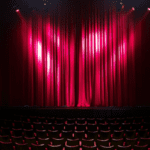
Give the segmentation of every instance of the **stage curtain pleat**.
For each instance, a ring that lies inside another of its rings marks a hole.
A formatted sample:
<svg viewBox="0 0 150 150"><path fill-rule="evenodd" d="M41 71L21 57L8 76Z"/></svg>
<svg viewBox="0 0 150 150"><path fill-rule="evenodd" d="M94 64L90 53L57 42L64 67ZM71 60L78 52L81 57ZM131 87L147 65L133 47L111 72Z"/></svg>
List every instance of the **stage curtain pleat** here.
<svg viewBox="0 0 150 150"><path fill-rule="evenodd" d="M20 105L55 106L59 107L65 105L69 107L112 106L135 105L135 48L134 21L134 17L132 13L127 14L126 12L116 12L116 8L109 9L108 11L100 10L95 6L89 4L89 9L81 9L79 14L75 13L74 8L67 9L65 15L57 14L54 13L43 16L35 11L26 21L21 14L18 18L22 21L17 25L21 27L17 32L17 38L14 42L19 51L16 57L21 57L20 64L16 65L16 60L12 65L22 69L18 75L21 87L19 96L13 96L18 93L13 89L15 86L15 82L11 77L10 92L10 102L13 106L13 100L18 99L16 104ZM19 33L21 30L21 39L19 39Z"/></svg>

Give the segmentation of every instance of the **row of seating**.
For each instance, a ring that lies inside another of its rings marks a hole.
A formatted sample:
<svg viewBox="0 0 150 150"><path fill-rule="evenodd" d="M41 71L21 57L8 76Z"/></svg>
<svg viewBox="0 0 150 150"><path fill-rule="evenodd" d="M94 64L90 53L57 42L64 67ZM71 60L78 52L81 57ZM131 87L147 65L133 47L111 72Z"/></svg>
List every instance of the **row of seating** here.
<svg viewBox="0 0 150 150"><path fill-rule="evenodd" d="M51 149L77 149L81 150L87 149L85 150L92 149L98 150L105 149L136 149L140 148L146 149L150 148L150 139L149 132L150 130L149 121L144 118L139 117L117 118L66 118L48 117L28 116L14 115L12 119L10 118L6 118L0 119L0 149L4 150L10 148L19 149L17 150L28 149L44 150Z"/></svg>
<svg viewBox="0 0 150 150"><path fill-rule="evenodd" d="M97 139L97 138L106 139L111 139L111 137L118 139L121 138L138 138L138 139L142 137L144 138L149 137L149 133L147 129L139 129L139 130L137 133L136 130L114 130L112 135L111 133L111 130L100 130L99 132L97 131L89 131L85 132L84 130L80 131L76 130L73 132L72 130L66 131L68 130L61 130L61 132L60 132L57 130L47 130L49 131L44 130L40 130L36 129L35 131L32 129L14 129L10 131L10 129L8 128L1 128L1 130L0 135L17 136L22 136L31 137L36 136L41 138L52 137L59 137L60 133L63 137L67 138L72 137L73 134L76 137L84 138L86 135L88 138L92 138Z"/></svg>
<svg viewBox="0 0 150 150"><path fill-rule="evenodd" d="M42 122L46 122L47 119L50 122L55 123L57 120L57 123L64 123L66 121L69 123L75 123L75 121L78 121L80 123L84 123L84 121L86 121L90 123L95 123L95 121L98 123L103 123L107 122L108 123L112 123L116 122L121 123L125 122L130 123L137 122L135 123L144 122L150 122L150 117L134 117L118 118L64 118L52 117L48 117L32 116L28 116L14 115L14 116L10 118L10 117L5 118L5 119L10 120L25 121L30 120L32 122L38 122L36 121ZM5 120L1 118L0 121L1 121Z"/></svg>
<svg viewBox="0 0 150 150"><path fill-rule="evenodd" d="M133 150L142 149L147 150L149 145L144 143L144 145L138 144L138 146L134 140L134 142L132 141L125 143L123 143L122 139L118 140L114 139L111 143L108 143L108 140L103 140L99 141L97 145L94 143L94 139L88 139L90 140L82 139L82 144L79 144L79 139L67 139L66 143L65 140L62 138L57 139L53 138L52 142L50 144L49 139L39 139L38 142L34 141L34 139L32 139L29 141L26 140L25 142L19 143L19 141L14 143L10 140L11 141L7 142L0 141L0 146L1 150L14 150L12 149L19 150L30 150L28 149L35 150L59 149L61 150L65 148L66 150L69 149L69 150L73 149L90 150L94 149L97 150L106 149L104 150L115 149L129 149L127 150L135 149ZM27 142L29 143L26 143Z"/></svg>
<svg viewBox="0 0 150 150"><path fill-rule="evenodd" d="M13 122L4 122L2 125L1 123L1 127L9 127L10 129L14 128L18 128L31 129L31 128L38 129L44 129L48 130L54 129L61 130L65 129L68 130L73 130L73 131L77 129L78 130L88 130L92 131L101 130L108 130L108 129L112 130L116 130L123 129L123 130L130 129L135 129L137 131L139 129L148 129L150 132L150 124L148 123L142 122L144 123L120 123L122 124L116 123L109 123L111 124L105 123L98 123L100 124L94 123L64 123L54 123L54 124L46 122L32 122L34 123L28 122L15 121Z"/></svg>

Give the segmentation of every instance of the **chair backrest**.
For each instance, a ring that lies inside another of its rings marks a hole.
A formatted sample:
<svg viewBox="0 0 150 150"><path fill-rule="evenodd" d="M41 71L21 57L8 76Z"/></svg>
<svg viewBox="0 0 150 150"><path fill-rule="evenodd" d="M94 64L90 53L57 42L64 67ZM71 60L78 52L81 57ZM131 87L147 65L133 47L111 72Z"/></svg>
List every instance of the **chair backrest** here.
<svg viewBox="0 0 150 150"><path fill-rule="evenodd" d="M149 148L150 146L150 138L140 138L140 143L144 145L144 144L148 144Z"/></svg>
<svg viewBox="0 0 150 150"><path fill-rule="evenodd" d="M100 149L103 150L114 150L114 146L113 145L111 146L104 146L100 145Z"/></svg>
<svg viewBox="0 0 150 150"><path fill-rule="evenodd" d="M136 130L126 130L126 138L135 138L136 136Z"/></svg>
<svg viewBox="0 0 150 150"><path fill-rule="evenodd" d="M37 137L46 138L47 137L47 133L46 130L40 130L36 129Z"/></svg>
<svg viewBox="0 0 150 150"><path fill-rule="evenodd" d="M115 118L107 118L107 123L114 123L115 122Z"/></svg>
<svg viewBox="0 0 150 150"><path fill-rule="evenodd" d="M57 145L54 145L48 144L48 148L47 146L48 150L62 150L62 148L63 148L61 144Z"/></svg>
<svg viewBox="0 0 150 150"><path fill-rule="evenodd" d="M117 149L118 144L119 145L123 145L123 138L119 139L114 139L113 137L111 144L111 145L115 145L113 146Z"/></svg>
<svg viewBox="0 0 150 150"><path fill-rule="evenodd" d="M12 141L14 145L15 142L19 143L23 143L23 137L21 136L12 136Z"/></svg>
<svg viewBox="0 0 150 150"><path fill-rule="evenodd" d="M95 123L95 118L87 118L87 123L93 123L91 124Z"/></svg>
<svg viewBox="0 0 150 150"><path fill-rule="evenodd" d="M10 127L1 127L2 131L2 135L10 135Z"/></svg>
<svg viewBox="0 0 150 150"><path fill-rule="evenodd" d="M52 123L48 123L44 122L43 124L44 130L48 130L46 131L50 130L54 129L51 127L53 127Z"/></svg>
<svg viewBox="0 0 150 150"><path fill-rule="evenodd" d="M65 130L69 131L70 130L74 131L75 127L75 124L73 123L68 123L66 124L65 125Z"/></svg>
<svg viewBox="0 0 150 150"><path fill-rule="evenodd" d="M94 146L94 139L82 139L82 145L90 146Z"/></svg>
<svg viewBox="0 0 150 150"><path fill-rule="evenodd" d="M65 139L63 138L52 138L52 141L53 145L59 145L62 144L60 145L65 146Z"/></svg>
<svg viewBox="0 0 150 150"><path fill-rule="evenodd" d="M73 139L69 139L68 137L67 141L67 145L71 146L78 145L79 145L79 138Z"/></svg>
<svg viewBox="0 0 150 150"><path fill-rule="evenodd" d="M51 123L55 123L55 117L48 117L46 118L47 122Z"/></svg>
<svg viewBox="0 0 150 150"><path fill-rule="evenodd" d="M23 121L23 128L26 129L31 129L31 122L27 122Z"/></svg>
<svg viewBox="0 0 150 150"><path fill-rule="evenodd" d="M17 143L16 141L15 146L15 150L28 150L29 148L28 147L28 143Z"/></svg>
<svg viewBox="0 0 150 150"><path fill-rule="evenodd" d="M114 130L113 134L113 138L118 139L123 138L124 132L124 130Z"/></svg>
<svg viewBox="0 0 150 150"><path fill-rule="evenodd" d="M22 128L22 121L20 121L14 120L14 128Z"/></svg>
<svg viewBox="0 0 150 150"><path fill-rule="evenodd" d="M128 123L132 123L134 119L133 117L126 117L126 122Z"/></svg>
<svg viewBox="0 0 150 150"><path fill-rule="evenodd" d="M48 134L50 138L54 138L52 137L56 138L59 138L59 134L58 130L48 130Z"/></svg>
<svg viewBox="0 0 150 150"><path fill-rule="evenodd" d="M31 145L31 149L34 150L45 150L45 144L34 144L32 143Z"/></svg>
<svg viewBox="0 0 150 150"><path fill-rule="evenodd" d="M17 129L13 128L12 127L13 135L16 136L22 136L22 128Z"/></svg>
<svg viewBox="0 0 150 150"><path fill-rule="evenodd" d="M100 123L98 124L99 130L108 130L108 123Z"/></svg>
<svg viewBox="0 0 150 150"><path fill-rule="evenodd" d="M73 123L75 124L75 118L67 118L67 122L68 124Z"/></svg>
<svg viewBox="0 0 150 150"><path fill-rule="evenodd" d="M107 146L109 146L109 139L101 140L103 139L97 139L96 142L98 148L100 148L100 145Z"/></svg>
<svg viewBox="0 0 150 150"><path fill-rule="evenodd" d="M110 127L112 134L114 131L115 130L119 130L119 123L110 123Z"/></svg>
<svg viewBox="0 0 150 150"><path fill-rule="evenodd" d="M0 141L5 142L9 142L9 138L10 140L9 135L0 135Z"/></svg>
<svg viewBox="0 0 150 150"><path fill-rule="evenodd" d="M97 131L97 124L93 123L89 123L87 124L88 130L89 131Z"/></svg>
<svg viewBox="0 0 150 150"><path fill-rule="evenodd" d="M82 130L86 130L86 123L78 123L76 124L77 130L82 131Z"/></svg>
<svg viewBox="0 0 150 150"><path fill-rule="evenodd" d="M134 150L148 150L148 145L144 145L142 146L138 145L134 145Z"/></svg>
<svg viewBox="0 0 150 150"><path fill-rule="evenodd" d="M65 150L79 150L79 145L69 146L71 145L65 145Z"/></svg>
<svg viewBox="0 0 150 150"><path fill-rule="evenodd" d="M59 123L64 123L64 120L66 119L62 118L56 118L56 122Z"/></svg>
<svg viewBox="0 0 150 150"><path fill-rule="evenodd" d="M32 143L36 144L36 140L35 137L23 137L25 138L25 142L28 143L28 146L31 147L31 143Z"/></svg>
<svg viewBox="0 0 150 150"><path fill-rule="evenodd" d="M116 122L120 123L118 124L124 123L125 119L126 118L116 118Z"/></svg>
<svg viewBox="0 0 150 150"><path fill-rule="evenodd" d="M83 138L85 138L85 131L84 130L80 131L75 130L74 132L74 136L75 138L79 138L81 140Z"/></svg>
<svg viewBox="0 0 150 150"><path fill-rule="evenodd" d="M57 130L61 132L62 129L63 131L64 127L64 123L55 123L54 127L55 125L55 130Z"/></svg>
<svg viewBox="0 0 150 150"><path fill-rule="evenodd" d="M85 118L77 118L77 123L79 123L84 124L85 122Z"/></svg>
<svg viewBox="0 0 150 150"><path fill-rule="evenodd" d="M3 150L13 150L13 146L12 142L1 142L3 141L0 142L1 148Z"/></svg>
<svg viewBox="0 0 150 150"><path fill-rule="evenodd" d="M95 146L89 146L83 145L82 148L82 150L97 150L97 147Z"/></svg>
<svg viewBox="0 0 150 150"><path fill-rule="evenodd" d="M126 129L130 130L131 123L123 123L122 122L121 127L123 130L128 130Z"/></svg>
<svg viewBox="0 0 150 150"><path fill-rule="evenodd" d="M111 133L111 131L110 130L104 131L105 130L100 130L100 138L103 139L110 139Z"/></svg>
<svg viewBox="0 0 150 150"><path fill-rule="evenodd" d="M73 137L72 136L72 132L73 134L72 130L66 131L67 130L62 130L62 137L66 139L69 138Z"/></svg>
<svg viewBox="0 0 150 150"><path fill-rule="evenodd" d="M105 118L96 118L96 120L97 124L101 123L105 123Z"/></svg>
<svg viewBox="0 0 150 150"><path fill-rule="evenodd" d="M137 138L132 139L128 138L126 138L126 145L131 145L132 149L133 147L133 146L137 144Z"/></svg>
<svg viewBox="0 0 150 150"><path fill-rule="evenodd" d="M24 136L29 137L33 137L34 136L34 132L33 129L24 129Z"/></svg>
<svg viewBox="0 0 150 150"><path fill-rule="evenodd" d="M38 143L41 144L45 144L46 147L49 143L50 145L50 139L48 138L38 138Z"/></svg>
<svg viewBox="0 0 150 150"><path fill-rule="evenodd" d="M131 150L131 145L126 146L118 145L117 150Z"/></svg>
<svg viewBox="0 0 150 150"><path fill-rule="evenodd" d="M138 129L138 133L139 139L141 137L145 137L146 138L148 130L149 129Z"/></svg>
<svg viewBox="0 0 150 150"><path fill-rule="evenodd" d="M91 138L92 140L92 138L96 140L98 137L98 131L88 131L87 134L87 138Z"/></svg>
<svg viewBox="0 0 150 150"><path fill-rule="evenodd" d="M33 122L31 123L36 122L37 122L37 116L30 116L29 120L30 118L30 122Z"/></svg>
<svg viewBox="0 0 150 150"><path fill-rule="evenodd" d="M46 119L45 117L40 117L39 115L38 120L38 121L43 123L44 121L45 123Z"/></svg>

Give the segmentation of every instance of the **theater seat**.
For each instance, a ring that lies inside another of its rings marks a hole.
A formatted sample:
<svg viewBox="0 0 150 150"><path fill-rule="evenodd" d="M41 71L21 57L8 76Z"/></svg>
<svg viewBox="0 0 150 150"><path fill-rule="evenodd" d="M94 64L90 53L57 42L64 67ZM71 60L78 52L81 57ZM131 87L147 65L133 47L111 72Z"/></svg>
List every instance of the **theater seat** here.
<svg viewBox="0 0 150 150"><path fill-rule="evenodd" d="M63 148L61 144L59 145L52 145L48 144L48 150L62 150L62 148Z"/></svg>
<svg viewBox="0 0 150 150"><path fill-rule="evenodd" d="M15 143L15 150L29 150L28 145L28 143Z"/></svg>
<svg viewBox="0 0 150 150"><path fill-rule="evenodd" d="M60 145L64 147L65 145L65 139L63 138L52 138L52 141L53 145Z"/></svg>
<svg viewBox="0 0 150 150"><path fill-rule="evenodd" d="M100 150L114 150L114 146L113 145L111 146L104 146L100 145Z"/></svg>
<svg viewBox="0 0 150 150"><path fill-rule="evenodd" d="M148 144L149 149L150 147L150 138L140 138L140 145L147 145Z"/></svg>
<svg viewBox="0 0 150 150"><path fill-rule="evenodd" d="M100 145L105 146L109 146L109 139L101 140L103 139L97 139L96 142L98 148L100 148Z"/></svg>
<svg viewBox="0 0 150 150"><path fill-rule="evenodd" d="M111 135L111 131L109 130L106 131L100 130L100 139L110 139Z"/></svg>
<svg viewBox="0 0 150 150"><path fill-rule="evenodd" d="M142 146L138 145L134 145L134 150L148 150L148 145L144 145Z"/></svg>
<svg viewBox="0 0 150 150"><path fill-rule="evenodd" d="M25 139L25 143L28 143L28 147L31 147L31 143L32 143L36 144L36 140L35 137L24 137Z"/></svg>
<svg viewBox="0 0 150 150"><path fill-rule="evenodd" d="M132 149L134 146L135 145L137 144L137 138L132 139L126 138L126 145L131 145Z"/></svg>
<svg viewBox="0 0 150 150"><path fill-rule="evenodd" d="M124 136L124 130L114 130L113 137L113 138L118 139L125 137Z"/></svg>
<svg viewBox="0 0 150 150"><path fill-rule="evenodd" d="M123 145L123 138L119 139L112 139L111 145L115 145L113 146L117 149L118 144L119 145Z"/></svg>
<svg viewBox="0 0 150 150"><path fill-rule="evenodd" d="M12 142L2 142L1 140L0 145L0 149L3 150L13 150L13 146Z"/></svg>
<svg viewBox="0 0 150 150"><path fill-rule="evenodd" d="M67 141L67 145L72 146L79 145L79 139L78 138L74 139L69 139L68 137Z"/></svg>
<svg viewBox="0 0 150 150"><path fill-rule="evenodd" d="M117 150L131 150L131 145L126 146L118 145L117 148Z"/></svg>
<svg viewBox="0 0 150 150"><path fill-rule="evenodd" d="M62 130L62 136L66 141L67 139L68 138L72 138L72 130L68 131Z"/></svg>
<svg viewBox="0 0 150 150"><path fill-rule="evenodd" d="M71 145L65 145L65 150L79 150L79 145L69 146Z"/></svg>
<svg viewBox="0 0 150 150"><path fill-rule="evenodd" d="M50 139L48 138L38 138L38 143L41 144L45 144L46 148L49 143L50 145Z"/></svg>
<svg viewBox="0 0 150 150"><path fill-rule="evenodd" d="M9 142L9 138L10 139L8 135L0 135L0 141L5 142Z"/></svg>
<svg viewBox="0 0 150 150"><path fill-rule="evenodd" d="M14 146L16 142L19 143L23 143L23 137L21 136L12 136L12 141Z"/></svg>
<svg viewBox="0 0 150 150"><path fill-rule="evenodd" d="M97 147L95 146L89 146L83 145L82 148L82 150L97 150Z"/></svg>
<svg viewBox="0 0 150 150"><path fill-rule="evenodd" d="M90 146L94 146L94 139L82 139L82 145Z"/></svg>
<svg viewBox="0 0 150 150"><path fill-rule="evenodd" d="M31 145L31 149L34 150L45 150L45 144L34 144L32 143Z"/></svg>

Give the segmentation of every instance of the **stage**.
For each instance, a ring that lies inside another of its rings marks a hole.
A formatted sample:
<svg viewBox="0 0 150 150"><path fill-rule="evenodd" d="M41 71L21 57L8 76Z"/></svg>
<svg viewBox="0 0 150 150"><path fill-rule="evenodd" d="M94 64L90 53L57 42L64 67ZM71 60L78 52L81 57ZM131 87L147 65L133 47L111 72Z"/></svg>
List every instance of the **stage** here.
<svg viewBox="0 0 150 150"><path fill-rule="evenodd" d="M16 106L18 107L0 107L0 111L1 117L5 116L10 116L13 114L18 114L30 116L44 116L66 118L74 118L72 117L78 118L82 117L89 118L93 118L91 117L98 118L119 117L144 116L149 116L150 112L150 107L143 106L131 107L128 106L124 107L71 107L64 107L66 106L58 107L41 107L35 106L31 107L27 106L23 107L19 106L21 107Z"/></svg>

